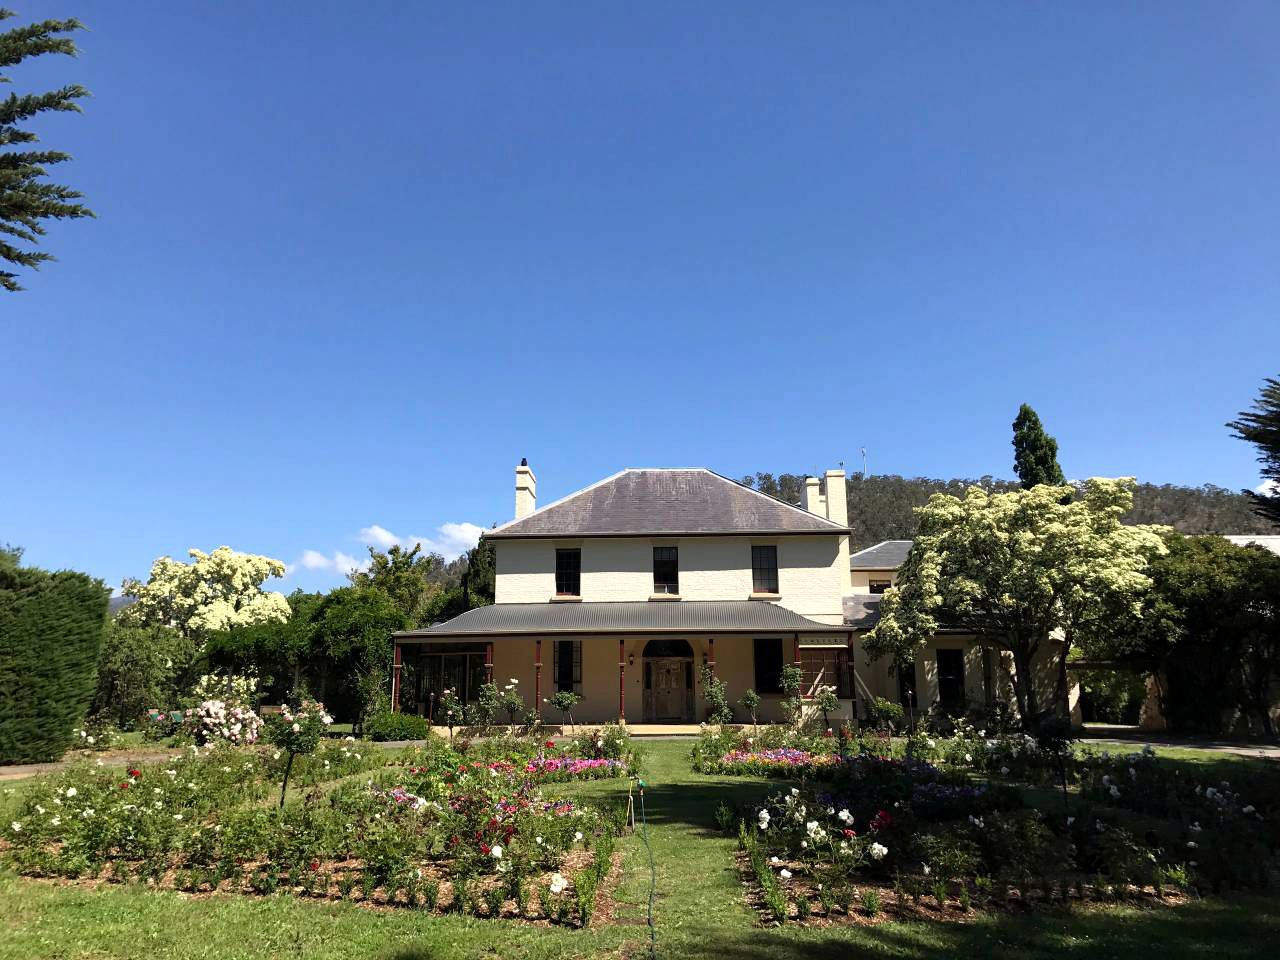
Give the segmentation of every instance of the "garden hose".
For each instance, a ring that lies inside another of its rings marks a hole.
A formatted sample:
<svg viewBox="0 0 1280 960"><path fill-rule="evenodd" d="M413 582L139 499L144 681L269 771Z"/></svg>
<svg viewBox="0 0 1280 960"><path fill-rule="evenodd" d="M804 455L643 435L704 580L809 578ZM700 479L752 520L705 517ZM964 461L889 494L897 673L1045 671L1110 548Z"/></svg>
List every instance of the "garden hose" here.
<svg viewBox="0 0 1280 960"><path fill-rule="evenodd" d="M641 829L641 837L649 857L650 877L650 887L648 899L647 918L650 934L650 958L656 958L656 928L654 918L654 903L656 892L656 869L652 850L647 835L647 820L645 811L644 790L645 784L643 780L637 780L640 799Z"/></svg>

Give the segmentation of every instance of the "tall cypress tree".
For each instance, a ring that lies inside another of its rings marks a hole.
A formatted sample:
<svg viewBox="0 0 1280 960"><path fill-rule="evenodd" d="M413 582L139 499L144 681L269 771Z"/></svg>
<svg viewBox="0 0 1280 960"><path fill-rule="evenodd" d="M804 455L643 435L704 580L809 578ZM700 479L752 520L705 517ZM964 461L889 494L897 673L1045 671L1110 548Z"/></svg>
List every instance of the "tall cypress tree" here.
<svg viewBox="0 0 1280 960"><path fill-rule="evenodd" d="M1037 414L1029 405L1024 403L1020 407L1017 417L1013 423L1015 458L1014 468L1025 490L1041 484L1059 485L1065 483L1065 477L1057 461L1058 446L1056 440L1047 434Z"/></svg>
<svg viewBox="0 0 1280 960"><path fill-rule="evenodd" d="M1261 491L1250 493L1257 513L1275 523L1280 524L1280 379L1268 378L1264 383L1262 391L1251 410L1241 412L1238 419L1227 424L1235 436L1257 446L1259 451L1258 460L1262 465L1261 474L1265 482Z"/></svg>
<svg viewBox="0 0 1280 960"><path fill-rule="evenodd" d="M45 231L41 221L93 216L92 211L77 202L83 195L70 187L44 181L48 166L71 159L68 153L46 150L0 151L0 258L22 267L38 269L41 264L54 258L50 253L17 247L11 239L36 245ZM89 95L85 88L75 83L44 94L11 94L0 102L0 147L37 142L38 136L18 125L46 111L80 111L78 100ZM31 57L52 53L75 56L78 47L65 34L84 28L78 20L48 20L0 33L0 71ZM11 292L22 289L14 272L0 270L0 286ZM0 21L14 17L14 12L0 7ZM0 72L0 83L11 83L8 76Z"/></svg>

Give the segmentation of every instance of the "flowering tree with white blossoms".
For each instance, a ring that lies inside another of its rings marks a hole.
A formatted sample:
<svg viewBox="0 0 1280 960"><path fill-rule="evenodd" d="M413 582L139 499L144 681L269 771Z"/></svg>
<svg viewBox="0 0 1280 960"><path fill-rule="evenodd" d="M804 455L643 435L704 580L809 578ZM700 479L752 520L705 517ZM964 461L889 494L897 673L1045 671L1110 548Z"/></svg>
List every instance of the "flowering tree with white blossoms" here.
<svg viewBox="0 0 1280 960"><path fill-rule="evenodd" d="M962 498L937 493L918 511L920 529L895 585L883 595L880 620L866 638L865 648L872 657L890 656L906 664L941 626L971 630L981 643L1012 655L1014 695L1024 724L1033 725L1065 703L1067 655L1072 645L1123 613L1135 614L1151 582L1146 573L1149 559L1166 551L1159 527L1123 525L1120 519L1133 505L1134 478L1092 478L1081 486L1041 484L1028 490L991 494L979 487L970 487ZM1033 673L1045 653L1056 676L1055 703L1042 704Z"/></svg>
<svg viewBox="0 0 1280 960"><path fill-rule="evenodd" d="M317 749L326 728L334 721L320 702L304 700L296 711L287 705L282 706L280 714L271 717L267 725L267 739L274 745L288 752L288 756L281 786L280 808L284 806L289 776L296 756L311 754Z"/></svg>
<svg viewBox="0 0 1280 960"><path fill-rule="evenodd" d="M130 578L124 582L121 593L136 600L121 613L122 622L136 626L172 626L187 636L199 640L211 632L267 622L286 622L290 615L290 608L283 594L261 589L268 579L285 575L285 564L269 557L242 553L222 545L209 554L194 548L188 551L192 563L183 563L166 556L155 559L146 584Z"/></svg>

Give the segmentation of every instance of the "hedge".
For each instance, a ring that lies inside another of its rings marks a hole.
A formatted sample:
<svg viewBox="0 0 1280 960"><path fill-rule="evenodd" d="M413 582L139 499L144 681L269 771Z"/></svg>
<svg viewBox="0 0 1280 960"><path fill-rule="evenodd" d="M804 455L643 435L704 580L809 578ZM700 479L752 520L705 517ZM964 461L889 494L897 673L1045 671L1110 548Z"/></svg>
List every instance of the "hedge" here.
<svg viewBox="0 0 1280 960"><path fill-rule="evenodd" d="M108 603L108 592L101 582L78 572L64 571L53 573L33 568L0 568L0 763L43 762L59 759L71 745L76 725L82 722L95 690L96 672Z"/></svg>

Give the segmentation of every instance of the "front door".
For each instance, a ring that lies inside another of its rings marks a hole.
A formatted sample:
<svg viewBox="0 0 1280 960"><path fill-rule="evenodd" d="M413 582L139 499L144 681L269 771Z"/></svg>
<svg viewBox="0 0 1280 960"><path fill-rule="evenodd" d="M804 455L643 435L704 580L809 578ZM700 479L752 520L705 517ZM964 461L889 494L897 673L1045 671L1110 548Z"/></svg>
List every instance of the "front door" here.
<svg viewBox="0 0 1280 960"><path fill-rule="evenodd" d="M652 696L654 720L659 722L684 720L686 716L686 660L672 658L663 658L651 660Z"/></svg>

